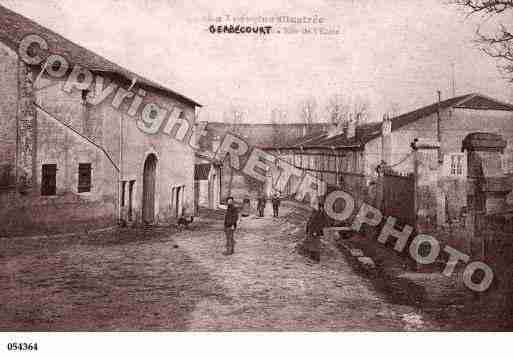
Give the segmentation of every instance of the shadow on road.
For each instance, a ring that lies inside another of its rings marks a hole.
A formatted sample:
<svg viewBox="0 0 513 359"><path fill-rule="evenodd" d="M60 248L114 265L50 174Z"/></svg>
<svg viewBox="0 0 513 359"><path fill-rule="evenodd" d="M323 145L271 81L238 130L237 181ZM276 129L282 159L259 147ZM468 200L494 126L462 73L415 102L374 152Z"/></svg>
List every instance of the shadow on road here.
<svg viewBox="0 0 513 359"><path fill-rule="evenodd" d="M186 330L189 318L199 301L214 295L218 300L230 301L223 294L224 290L209 274L207 270L194 261L187 253L176 244L168 230L159 228L149 231L124 230L113 234L101 234L89 239L84 237L40 243L27 243L17 246L12 243L3 243L0 265L3 269L0 274L0 330L34 331L117 330Z"/></svg>

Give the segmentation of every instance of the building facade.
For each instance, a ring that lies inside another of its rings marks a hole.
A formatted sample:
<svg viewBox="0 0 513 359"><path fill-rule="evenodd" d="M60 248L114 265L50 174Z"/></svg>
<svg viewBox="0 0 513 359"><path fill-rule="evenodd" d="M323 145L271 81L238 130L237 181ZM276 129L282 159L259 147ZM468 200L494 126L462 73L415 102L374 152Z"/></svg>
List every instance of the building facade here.
<svg viewBox="0 0 513 359"><path fill-rule="evenodd" d="M505 147L501 150L499 163L494 165L505 175L513 179L513 106L480 94L470 94L445 100L396 117L367 128L364 135L365 175L370 178L377 175L376 170L381 163L399 173L414 173L417 177L417 200L418 217L428 217L430 223L442 226L449 222L462 221L468 208L469 179L470 175L468 169L470 161L469 152L463 147L464 139L471 134L476 133L497 134L505 140ZM417 152L411 147L415 140L424 147L422 151ZM507 195L508 203L513 204L513 197L511 193Z"/></svg>
<svg viewBox="0 0 513 359"><path fill-rule="evenodd" d="M2 83L0 103L1 146L0 157L0 216L4 235L47 232L61 232L113 225L119 221L137 223L155 223L169 220L187 210L193 210L194 166L194 151L188 140L193 128L197 103L119 66L6 8L0 7L0 76ZM47 60L36 64L29 64L20 57L20 47L27 34L35 34L47 44L48 52L40 55ZM158 104L161 112L176 114L175 118L169 117L162 127L170 130L149 134L141 117L147 103ZM87 69L92 75L90 86L86 89L78 85L70 86L70 78L76 68ZM59 63L48 66L50 54L63 56L71 65L61 76L53 76L59 69ZM135 94L140 95L142 106L136 106ZM185 132L186 136L175 136Z"/></svg>
<svg viewBox="0 0 513 359"><path fill-rule="evenodd" d="M201 153L196 153L196 159L194 179L195 179L195 208L197 214L200 207L212 209L217 209L221 202L221 166L219 162Z"/></svg>
<svg viewBox="0 0 513 359"><path fill-rule="evenodd" d="M264 148L282 161L288 162L301 171L323 181L327 186L329 192L333 188L344 188L358 193L365 182L363 174L364 166L364 159L363 144L357 140L355 134L350 135L346 132L334 129L330 131L324 131L306 136L286 145ZM300 179L292 176L284 190L283 195L289 197L294 196L300 183ZM270 184L276 182L277 178L273 178L272 172L269 180Z"/></svg>
<svg viewBox="0 0 513 359"><path fill-rule="evenodd" d="M205 123L206 135L201 138L199 142L199 146L203 151L215 152L226 134L231 133L243 139L249 146L267 150L270 152L275 148L287 146L292 143L303 137L322 132L331 127L329 124L323 123L306 124L302 123L256 124L244 123L240 124L213 122ZM269 187L257 180L245 175L239 171L233 170L229 165L229 158L226 157L220 168L220 175L216 178L220 178L220 202L223 204L227 196L233 196L236 201L241 201L245 198L249 198L254 200L263 192L269 192Z"/></svg>

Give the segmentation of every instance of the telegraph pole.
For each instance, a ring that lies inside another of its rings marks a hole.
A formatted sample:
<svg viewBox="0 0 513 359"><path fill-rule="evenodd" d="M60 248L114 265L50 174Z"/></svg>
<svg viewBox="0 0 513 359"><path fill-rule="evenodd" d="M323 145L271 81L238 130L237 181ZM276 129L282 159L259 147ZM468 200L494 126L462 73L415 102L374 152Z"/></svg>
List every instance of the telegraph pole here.
<svg viewBox="0 0 513 359"><path fill-rule="evenodd" d="M455 75L455 62L451 63L451 83L452 97L456 97L456 92Z"/></svg>

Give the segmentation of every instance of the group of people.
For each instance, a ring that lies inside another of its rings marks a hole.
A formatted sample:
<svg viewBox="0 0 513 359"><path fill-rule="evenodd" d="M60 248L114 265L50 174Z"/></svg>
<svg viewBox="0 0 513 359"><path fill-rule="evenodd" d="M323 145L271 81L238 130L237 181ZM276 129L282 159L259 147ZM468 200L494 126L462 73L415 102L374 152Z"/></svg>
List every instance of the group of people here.
<svg viewBox="0 0 513 359"><path fill-rule="evenodd" d="M277 192L272 195L271 199L273 210L273 217L278 217L279 215L279 209L281 202L281 197L279 192ZM264 217L264 213L266 205L267 199L265 195L261 194L258 199L257 202L257 206L258 216L260 217Z"/></svg>
<svg viewBox="0 0 513 359"><path fill-rule="evenodd" d="M320 251L321 245L320 238L323 234L323 230L328 224L328 218L324 210L323 204L319 203L318 208L312 211L306 225L306 237L301 250L313 261L320 262ZM226 236L226 251L222 254L227 255L234 255L234 248L235 244L234 235L239 217L237 208L235 207L233 197L227 197L227 208L224 221L224 228ZM278 217L281 200L279 193L274 193L271 199L273 207L273 217ZM260 195L258 199L257 204L258 216L263 217L266 203L266 199L264 195Z"/></svg>

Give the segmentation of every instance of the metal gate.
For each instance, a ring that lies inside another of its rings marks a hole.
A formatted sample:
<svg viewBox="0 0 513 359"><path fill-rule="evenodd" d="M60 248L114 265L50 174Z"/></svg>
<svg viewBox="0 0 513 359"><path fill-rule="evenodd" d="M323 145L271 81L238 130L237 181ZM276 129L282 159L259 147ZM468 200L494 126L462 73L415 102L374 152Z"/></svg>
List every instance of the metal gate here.
<svg viewBox="0 0 513 359"><path fill-rule="evenodd" d="M383 184L383 196L382 211L385 216L391 216L396 218L398 224L405 225L407 224L415 228L416 224L415 205L415 182L413 174L400 174L391 172L387 172L382 176Z"/></svg>

